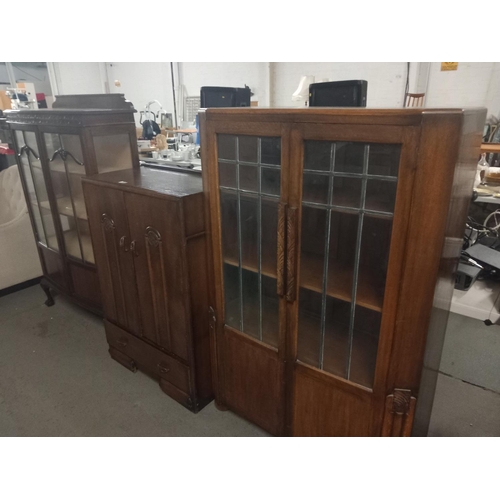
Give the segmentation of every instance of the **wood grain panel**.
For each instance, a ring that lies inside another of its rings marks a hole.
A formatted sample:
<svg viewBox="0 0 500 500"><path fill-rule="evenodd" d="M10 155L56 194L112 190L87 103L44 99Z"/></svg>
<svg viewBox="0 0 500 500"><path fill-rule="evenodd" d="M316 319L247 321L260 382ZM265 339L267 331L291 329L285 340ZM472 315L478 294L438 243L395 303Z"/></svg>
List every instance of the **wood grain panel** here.
<svg viewBox="0 0 500 500"><path fill-rule="evenodd" d="M69 285L67 279L67 275L63 261L59 253L46 247L42 244L38 244L39 251L42 256L42 261L44 264L44 271L46 276L58 285L64 290L69 291Z"/></svg>
<svg viewBox="0 0 500 500"><path fill-rule="evenodd" d="M373 125L358 125L355 127L346 127L342 125L323 124L320 128L315 124L304 124L302 128L304 140L346 141L360 141L374 143L397 144L402 142L404 127L390 126L378 126L375 134L374 132Z"/></svg>
<svg viewBox="0 0 500 500"><path fill-rule="evenodd" d="M105 320L105 327L107 339L110 346L133 359L138 367L157 377L165 379L186 393L190 393L190 387L189 368L179 361L165 353L164 353L115 325Z"/></svg>
<svg viewBox="0 0 500 500"><path fill-rule="evenodd" d="M102 302L97 271L86 266L81 266L72 262L68 262L68 266L73 284L73 289L76 296L81 299L97 306L100 306Z"/></svg>
<svg viewBox="0 0 500 500"><path fill-rule="evenodd" d="M185 240L180 215L180 203L129 193L124 193L130 228L131 238L135 243L134 261L138 288L141 290L139 301L142 313L143 335L154 342L184 359L188 360L189 318L189 308L187 274L184 250Z"/></svg>
<svg viewBox="0 0 500 500"><path fill-rule="evenodd" d="M187 252L189 285L190 292L191 324L194 338L195 374L198 397L203 398L208 397L212 395L212 386L210 362L210 353L208 303L208 289L206 243L206 239L204 234L197 237L188 239L186 251Z"/></svg>
<svg viewBox="0 0 500 500"><path fill-rule="evenodd" d="M406 237L411 244L407 246L394 333L394 340L387 383L388 387L403 387L417 392L422 368L423 356L433 303L435 287L444 243L448 209L454 184L454 178L463 121L463 115L434 112L424 112L417 161L414 187L409 218L410 223ZM474 175L474 165L469 164L465 181L469 178L471 188ZM461 209L458 213L462 220L462 234L465 228L465 212ZM424 238L433 244L417 244ZM459 245L456 249L456 259L459 254ZM480 141L476 147L479 153Z"/></svg>
<svg viewBox="0 0 500 500"><path fill-rule="evenodd" d="M276 435L281 434L283 405L280 387L280 364L277 351L251 339L245 335L225 327L224 336L224 353L223 364L225 384L225 403L237 412L269 432Z"/></svg>
<svg viewBox="0 0 500 500"><path fill-rule="evenodd" d="M106 189L88 183L84 180L83 187L86 203L92 242L101 289L104 308L107 318L137 334L142 331L135 276L133 257L129 250L130 236L123 195L120 191Z"/></svg>
<svg viewBox="0 0 500 500"><path fill-rule="evenodd" d="M305 109L289 108L278 109L266 108L210 108L206 110L207 119L219 126L222 121L228 123L242 121L249 123L257 122L261 125L271 122L293 123L340 124L355 126L366 124L371 125L375 124L382 125L415 125L420 123L422 113L422 109L385 109L363 108L318 108ZM446 110L451 114L460 114L462 110Z"/></svg>
<svg viewBox="0 0 500 500"><path fill-rule="evenodd" d="M293 436L372 436L371 430L372 404L369 398L350 392L339 390L327 381L310 375L308 367L295 366L293 405Z"/></svg>

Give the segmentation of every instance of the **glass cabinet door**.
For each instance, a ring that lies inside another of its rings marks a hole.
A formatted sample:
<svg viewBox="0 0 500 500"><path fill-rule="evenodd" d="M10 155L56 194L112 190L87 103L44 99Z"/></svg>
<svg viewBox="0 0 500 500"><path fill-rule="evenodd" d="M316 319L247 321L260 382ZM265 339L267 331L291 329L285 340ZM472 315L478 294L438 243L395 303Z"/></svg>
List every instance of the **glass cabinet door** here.
<svg viewBox="0 0 500 500"><path fill-rule="evenodd" d="M94 264L94 257L90 237L87 213L84 201L81 178L85 173L81 144L79 135L44 133L43 135L47 151L53 189L56 199L67 255L77 260Z"/></svg>
<svg viewBox="0 0 500 500"><path fill-rule="evenodd" d="M129 169L133 167L132 152L130 142L130 135L127 133L118 133L106 135L94 135L93 140L95 152L97 168L99 173L104 173L119 170Z"/></svg>
<svg viewBox="0 0 500 500"><path fill-rule="evenodd" d="M218 134L218 165L219 179L225 316L224 324L274 347L278 347L279 319L279 302L277 294L277 251L278 209L280 198L281 158L281 138Z"/></svg>
<svg viewBox="0 0 500 500"><path fill-rule="evenodd" d="M47 190L43 174L35 132L16 130L15 134L18 150L18 155L20 162L20 166L28 193L28 198L27 203L31 204L31 210L33 217L37 241L50 248L57 251L59 249L51 210L48 197Z"/></svg>
<svg viewBox="0 0 500 500"><path fill-rule="evenodd" d="M401 147L395 144L375 144L355 142L336 142L305 140L304 153L299 291L298 359L306 364L369 388L373 387L388 262Z"/></svg>

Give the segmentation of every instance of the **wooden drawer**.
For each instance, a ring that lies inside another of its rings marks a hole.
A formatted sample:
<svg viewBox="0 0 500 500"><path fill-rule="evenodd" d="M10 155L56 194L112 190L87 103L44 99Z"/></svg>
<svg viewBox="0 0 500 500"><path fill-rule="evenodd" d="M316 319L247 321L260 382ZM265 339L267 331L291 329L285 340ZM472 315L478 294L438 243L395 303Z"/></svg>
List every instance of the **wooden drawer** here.
<svg viewBox="0 0 500 500"><path fill-rule="evenodd" d="M106 320L104 320L107 340L110 346L134 360L138 367L168 382L187 394L191 393L189 379L190 377L189 368L170 356L155 348L147 343Z"/></svg>

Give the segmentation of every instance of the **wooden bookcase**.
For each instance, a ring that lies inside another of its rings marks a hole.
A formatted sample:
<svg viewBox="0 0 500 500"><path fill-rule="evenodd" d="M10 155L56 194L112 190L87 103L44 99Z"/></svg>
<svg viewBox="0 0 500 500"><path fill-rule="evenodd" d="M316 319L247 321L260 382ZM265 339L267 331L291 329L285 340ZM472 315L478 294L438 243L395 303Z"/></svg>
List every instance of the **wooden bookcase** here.
<svg viewBox="0 0 500 500"><path fill-rule="evenodd" d="M446 110L416 109L390 110L313 108L300 110L248 109L208 109L201 114L203 172L210 236L212 331L211 342L215 392L218 407L231 409L276 435L317 435L350 436L409 435L412 430L427 337L443 337L443 326L433 332L429 325L433 307L449 308L455 267L459 254L486 110Z"/></svg>

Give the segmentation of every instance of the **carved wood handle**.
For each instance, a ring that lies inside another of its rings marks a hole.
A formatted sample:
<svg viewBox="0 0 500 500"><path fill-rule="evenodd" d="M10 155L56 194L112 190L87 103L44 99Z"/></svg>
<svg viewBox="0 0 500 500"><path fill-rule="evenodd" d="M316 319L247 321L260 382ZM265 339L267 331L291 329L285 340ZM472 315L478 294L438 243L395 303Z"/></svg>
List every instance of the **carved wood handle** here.
<svg viewBox="0 0 500 500"><path fill-rule="evenodd" d="M159 364L158 362L157 368L159 369L160 373L166 374L167 373L170 371L170 367L169 366L164 364L160 362Z"/></svg>
<svg viewBox="0 0 500 500"><path fill-rule="evenodd" d="M383 422L381 434L382 437L407 437L411 435L416 405L416 398L412 396L411 390L405 389L394 389L394 392L386 397L386 402Z"/></svg>
<svg viewBox="0 0 500 500"><path fill-rule="evenodd" d="M283 297L285 293L285 248L286 226L285 222L286 220L286 204L280 202L278 206L278 230L277 253L277 292L278 296Z"/></svg>
<svg viewBox="0 0 500 500"><path fill-rule="evenodd" d="M126 243L126 236L122 236L119 241L119 246L125 251L123 252L128 252L129 250L129 249Z"/></svg>
<svg viewBox="0 0 500 500"><path fill-rule="evenodd" d="M133 239L130 245L130 250L133 256L134 255L136 257L138 256L138 252L136 246L136 241L134 240Z"/></svg>
<svg viewBox="0 0 500 500"><path fill-rule="evenodd" d="M297 208L293 207L288 207L287 212L287 225L286 234L287 246L286 244L287 255L286 259L287 263L287 276L286 297L289 302L295 301L296 291L296 271L295 267L296 257L296 241L297 219Z"/></svg>

